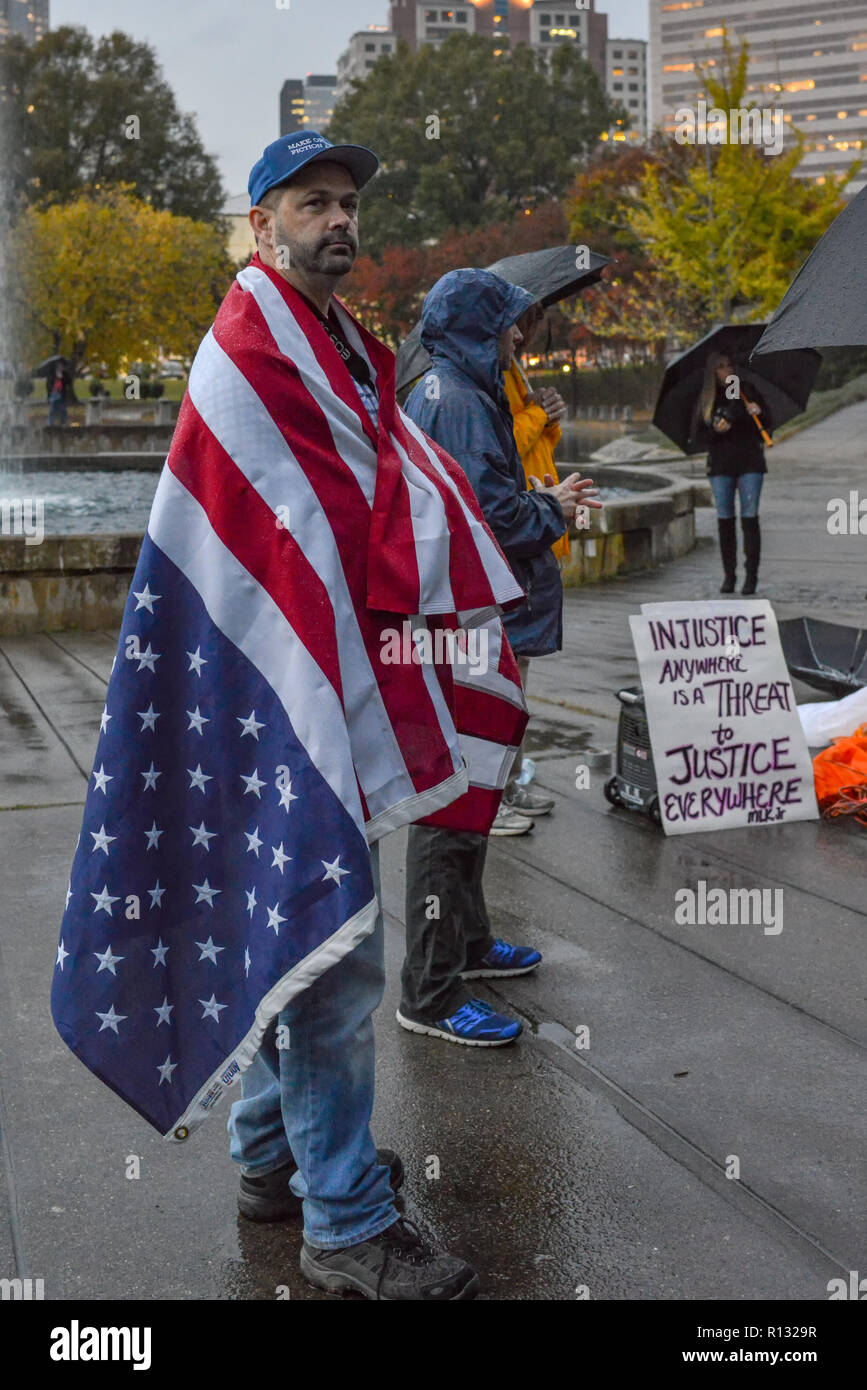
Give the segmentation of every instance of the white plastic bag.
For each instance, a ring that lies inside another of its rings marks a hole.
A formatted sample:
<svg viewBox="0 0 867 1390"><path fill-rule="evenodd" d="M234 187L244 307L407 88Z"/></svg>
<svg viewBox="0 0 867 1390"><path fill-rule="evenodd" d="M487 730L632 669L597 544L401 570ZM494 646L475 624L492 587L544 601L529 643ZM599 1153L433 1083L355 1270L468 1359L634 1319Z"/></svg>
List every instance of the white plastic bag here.
<svg viewBox="0 0 867 1390"><path fill-rule="evenodd" d="M849 736L862 724L867 723L867 686L835 701L801 704L798 710L807 745L814 748L824 747L831 743L835 738Z"/></svg>

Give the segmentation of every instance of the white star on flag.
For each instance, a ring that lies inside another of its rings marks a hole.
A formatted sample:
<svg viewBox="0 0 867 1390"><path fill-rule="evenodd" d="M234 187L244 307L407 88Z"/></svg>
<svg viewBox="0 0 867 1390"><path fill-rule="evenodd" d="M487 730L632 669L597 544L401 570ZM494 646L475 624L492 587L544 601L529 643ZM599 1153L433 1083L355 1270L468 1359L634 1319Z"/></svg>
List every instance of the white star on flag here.
<svg viewBox="0 0 867 1390"><path fill-rule="evenodd" d="M147 711L138 711L137 713L143 722L140 732L144 732L146 728L155 731L156 720L161 716L160 712L154 711L152 700Z"/></svg>
<svg viewBox="0 0 867 1390"><path fill-rule="evenodd" d="M245 795L253 791L257 797L261 799L261 788L267 784L258 778L258 769L256 768L252 774L248 777L241 774L241 778L246 784Z"/></svg>
<svg viewBox="0 0 867 1390"><path fill-rule="evenodd" d="M212 1017L219 1023L219 1011L229 1006L228 1005L216 1003L215 996L212 992L211 1000L207 1001L199 999L199 1003L203 1006L204 1012L202 1016L203 1019L208 1016Z"/></svg>
<svg viewBox="0 0 867 1390"><path fill-rule="evenodd" d="M273 927L276 936L279 934L279 926L288 919L280 915L276 904L273 908L267 908L268 916L268 927Z"/></svg>
<svg viewBox="0 0 867 1390"><path fill-rule="evenodd" d="M155 769L153 759L150 766L150 768L146 771L139 774L145 779L145 785L144 790L152 789L156 791L156 781L158 777L162 775L162 772Z"/></svg>
<svg viewBox="0 0 867 1390"><path fill-rule="evenodd" d="M194 835L193 846L203 845L209 853L209 839L218 837L216 832L208 832L203 820L198 828L191 826L189 828Z"/></svg>
<svg viewBox="0 0 867 1390"><path fill-rule="evenodd" d="M199 763L195 771L187 769L188 775L191 777L190 788L196 787L204 793L206 790L205 783L210 780L213 780L212 776L202 772L201 766Z"/></svg>
<svg viewBox="0 0 867 1390"><path fill-rule="evenodd" d="M133 591L137 602L135 612L144 607L152 614L154 613L153 604L158 601L163 596L150 593L149 584L147 581L144 590L140 592Z"/></svg>
<svg viewBox="0 0 867 1390"><path fill-rule="evenodd" d="M63 943L63 939L61 938L58 949L56 963L60 968L63 971L64 962L70 953L65 950Z"/></svg>
<svg viewBox="0 0 867 1390"><path fill-rule="evenodd" d="M208 664L206 659L200 657L200 647L197 648L195 653L187 652L186 654L190 661L190 665L187 671L195 671L197 676L201 676L201 669L204 664Z"/></svg>
<svg viewBox="0 0 867 1390"><path fill-rule="evenodd" d="M195 711L186 710L190 723L188 727L188 731L195 727L200 736L203 736L203 724L210 721L210 719L201 715L199 707L197 704Z"/></svg>
<svg viewBox="0 0 867 1390"><path fill-rule="evenodd" d="M101 715L100 726L100 731L101 733L106 731L108 722L110 721L113 716L109 715L106 708L104 708Z"/></svg>
<svg viewBox="0 0 867 1390"><path fill-rule="evenodd" d="M128 1017L124 1015L119 1015L115 1013L113 1003L108 1012L104 1012L95 1011L96 1015L102 1020L101 1026L98 1031L101 1032L107 1028L112 1029L119 1037L118 1023Z"/></svg>
<svg viewBox="0 0 867 1390"><path fill-rule="evenodd" d="M207 900L209 907L213 907L213 897L220 893L222 890L211 888L207 876L202 885L193 884L192 887L197 891L196 904L204 900Z"/></svg>
<svg viewBox="0 0 867 1390"><path fill-rule="evenodd" d="M151 952L155 956L154 969L158 965L166 966L165 957L169 947L164 945L160 936L157 948L150 948Z"/></svg>
<svg viewBox="0 0 867 1390"><path fill-rule="evenodd" d="M300 799L291 791L291 779L289 779L285 786L278 786L279 798L279 805L288 810L293 800Z"/></svg>
<svg viewBox="0 0 867 1390"><path fill-rule="evenodd" d="M163 1064L157 1067L160 1077L160 1086L165 1080L172 1084L172 1073L178 1065L177 1063L171 1063L170 1053Z"/></svg>
<svg viewBox="0 0 867 1390"><path fill-rule="evenodd" d="M117 976L115 967L117 962L125 959L125 957L113 955L110 944L104 953L101 954L97 952L93 953L100 962L97 972L97 974L104 970L108 970L113 976Z"/></svg>
<svg viewBox="0 0 867 1390"><path fill-rule="evenodd" d="M153 652L149 641L147 648L143 653L139 647L137 654L133 659L139 660L138 672L141 672L146 666L153 674L156 671L155 662L160 659L161 654Z"/></svg>
<svg viewBox="0 0 867 1390"><path fill-rule="evenodd" d="M249 949L245 947L245 976L248 976L251 963L251 959Z"/></svg>
<svg viewBox="0 0 867 1390"><path fill-rule="evenodd" d="M247 900L247 909L251 917L257 902L255 888L249 891L245 890Z"/></svg>
<svg viewBox="0 0 867 1390"><path fill-rule="evenodd" d="M106 795L106 785L109 780L113 780L113 776L104 773L104 763L101 763L99 771L94 770L93 775L95 782L95 790L101 791Z"/></svg>
<svg viewBox="0 0 867 1390"><path fill-rule="evenodd" d="M255 711L254 709L246 719L236 716L237 722L241 723L242 727L241 737L250 734L258 741L258 730L265 727L264 723L256 721Z"/></svg>
<svg viewBox="0 0 867 1390"><path fill-rule="evenodd" d="M108 845L118 837L107 835L103 824L98 832L89 832L95 841L92 852L96 852L97 848L101 850L107 855L109 854Z"/></svg>
<svg viewBox="0 0 867 1390"><path fill-rule="evenodd" d="M146 890L149 894L151 898L150 908L161 907L161 899L167 889L161 887L158 879L154 888Z"/></svg>
<svg viewBox="0 0 867 1390"><path fill-rule="evenodd" d="M326 881L331 878L339 885L341 882L341 877L349 873L351 871L339 868L340 855L338 855L333 863L329 863L323 860L321 861L326 871L322 881Z"/></svg>
<svg viewBox="0 0 867 1390"><path fill-rule="evenodd" d="M106 912L109 916L113 916L111 905L114 902L119 900L119 896L112 896L108 894L107 886L104 886L100 893L96 894L91 892L90 896L94 898L96 902L95 912L102 910Z"/></svg>
<svg viewBox="0 0 867 1390"><path fill-rule="evenodd" d="M247 852L253 851L258 859L258 850L264 842L258 835L258 825L252 834L247 832L243 832L248 840L248 848Z"/></svg>
<svg viewBox="0 0 867 1390"><path fill-rule="evenodd" d="M199 959L200 961L206 958L217 964L217 953L226 948L214 944L212 936L209 936L208 941L204 943L196 941L195 943L200 949L201 953Z"/></svg>
<svg viewBox="0 0 867 1390"><path fill-rule="evenodd" d="M281 841L278 847L272 847L273 860L271 867L278 867L282 876L284 864L291 861L291 856L286 855L283 851L283 842Z"/></svg>
<svg viewBox="0 0 867 1390"><path fill-rule="evenodd" d="M158 843L160 836L165 832L157 827L154 821L151 829L143 832L148 839L147 852L154 848L159 848Z"/></svg>
<svg viewBox="0 0 867 1390"><path fill-rule="evenodd" d="M164 996L164 1000L161 1006L153 1007L158 1016L157 1028L163 1023L171 1025L170 1014L175 1006L168 1003L167 996Z"/></svg>

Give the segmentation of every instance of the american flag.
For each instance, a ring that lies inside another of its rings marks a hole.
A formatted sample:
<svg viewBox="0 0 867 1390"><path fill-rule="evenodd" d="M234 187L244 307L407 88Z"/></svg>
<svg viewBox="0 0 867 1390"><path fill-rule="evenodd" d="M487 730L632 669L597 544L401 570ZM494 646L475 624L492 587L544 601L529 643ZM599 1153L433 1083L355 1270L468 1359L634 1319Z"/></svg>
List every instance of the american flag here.
<svg viewBox="0 0 867 1390"><path fill-rule="evenodd" d="M377 917L368 845L394 828L430 816L459 828L488 829L527 718L517 668L496 613L522 597L459 468L401 413L394 402L394 358L339 305L341 327L369 363L380 400L377 433L333 344L306 303L282 278L256 261L238 276L196 358L126 605L68 890L51 998L55 1024L77 1057L168 1138L185 1139L250 1063L268 1026L285 1003L371 932ZM490 636L489 671L479 678L446 664L393 665L382 662L384 636L406 617L422 627L484 624Z"/></svg>

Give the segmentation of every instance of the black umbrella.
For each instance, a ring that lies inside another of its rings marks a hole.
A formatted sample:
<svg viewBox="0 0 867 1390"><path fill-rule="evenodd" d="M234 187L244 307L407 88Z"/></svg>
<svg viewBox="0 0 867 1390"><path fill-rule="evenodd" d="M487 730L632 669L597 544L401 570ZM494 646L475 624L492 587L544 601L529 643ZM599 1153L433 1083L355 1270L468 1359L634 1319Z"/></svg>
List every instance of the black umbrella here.
<svg viewBox="0 0 867 1390"><path fill-rule="evenodd" d="M867 191L866 187L840 213L806 260L780 303L755 350L758 355L796 348L867 345Z"/></svg>
<svg viewBox="0 0 867 1390"><path fill-rule="evenodd" d="M589 266L580 270L576 267L578 246L562 246L504 258L484 268L513 284L525 289L546 307L578 293L598 281L610 258L589 251ZM396 388L399 393L428 370L431 364L429 355L421 342L421 324L417 323L397 353Z"/></svg>
<svg viewBox="0 0 867 1390"><path fill-rule="evenodd" d="M31 371L31 376L43 375L47 375L50 369L58 362L64 359L62 355L55 355L46 359Z"/></svg>
<svg viewBox="0 0 867 1390"><path fill-rule="evenodd" d="M781 621L778 625L784 654L790 672L808 685L841 698L867 685L867 634L864 630L804 617Z"/></svg>
<svg viewBox="0 0 867 1390"><path fill-rule="evenodd" d="M687 454L705 451L706 446L695 439L696 407L702 391L706 361L712 352L722 352L730 357L745 399L750 399L750 389L759 393L764 403L762 423L769 432L776 429L805 409L821 363L821 354L810 349L772 354L751 362L750 357L765 328L760 325L720 325L667 366L652 422Z"/></svg>

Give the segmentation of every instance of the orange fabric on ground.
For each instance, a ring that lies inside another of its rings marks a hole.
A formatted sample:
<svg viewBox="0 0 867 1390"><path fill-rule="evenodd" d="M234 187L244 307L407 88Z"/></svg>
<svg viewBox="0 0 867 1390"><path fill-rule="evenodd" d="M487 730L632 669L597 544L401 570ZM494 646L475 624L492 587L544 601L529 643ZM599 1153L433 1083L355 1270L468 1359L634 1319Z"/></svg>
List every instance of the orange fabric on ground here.
<svg viewBox="0 0 867 1390"><path fill-rule="evenodd" d="M859 727L853 735L837 739L813 759L816 795L822 816L833 818L842 815L852 815L862 824L867 826L867 723Z"/></svg>
<svg viewBox="0 0 867 1390"><path fill-rule="evenodd" d="M544 482L545 475L549 473L557 477L553 451L563 435L558 423L551 424L541 406L527 401L529 385L518 363L514 360L504 374L505 388L513 419L513 432L524 469L528 491L530 487L530 477L534 476ZM557 559L570 555L570 539L567 531L551 548Z"/></svg>

